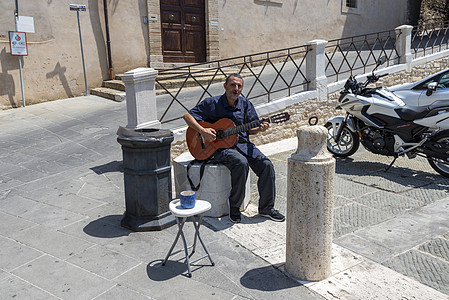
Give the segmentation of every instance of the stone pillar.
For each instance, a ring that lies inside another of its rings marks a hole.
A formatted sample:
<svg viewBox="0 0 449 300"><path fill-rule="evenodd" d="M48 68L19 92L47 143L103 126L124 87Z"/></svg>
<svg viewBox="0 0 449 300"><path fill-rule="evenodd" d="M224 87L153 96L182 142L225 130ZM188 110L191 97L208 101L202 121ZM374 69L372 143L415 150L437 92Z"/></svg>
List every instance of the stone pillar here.
<svg viewBox="0 0 449 300"><path fill-rule="evenodd" d="M395 28L396 32L396 48L398 52L398 64L406 64L406 70L410 73L412 68L411 63L413 59L411 51L411 34L414 26L407 25L403 25Z"/></svg>
<svg viewBox="0 0 449 300"><path fill-rule="evenodd" d="M323 280L331 275L332 222L333 210L333 196L335 165L335 160L326 149L327 128L320 126L304 126L299 128L297 132L298 142L298 149L288 160L287 206L286 259L286 271L295 277L302 280L313 281Z"/></svg>
<svg viewBox="0 0 449 300"><path fill-rule="evenodd" d="M138 68L127 72L122 76L122 80L125 84L126 96L126 102L128 123L127 128L139 129L144 128L150 128L161 129L161 124L157 118L156 92L155 91L155 80L159 72L151 68Z"/></svg>
<svg viewBox="0 0 449 300"><path fill-rule="evenodd" d="M322 40L315 40L307 42L309 52L307 53L306 60L306 78L311 81L308 85L308 90L317 90L317 96L318 100L322 101L326 101L328 92L327 87L327 78L325 74L326 61L325 58L325 47L328 41Z"/></svg>

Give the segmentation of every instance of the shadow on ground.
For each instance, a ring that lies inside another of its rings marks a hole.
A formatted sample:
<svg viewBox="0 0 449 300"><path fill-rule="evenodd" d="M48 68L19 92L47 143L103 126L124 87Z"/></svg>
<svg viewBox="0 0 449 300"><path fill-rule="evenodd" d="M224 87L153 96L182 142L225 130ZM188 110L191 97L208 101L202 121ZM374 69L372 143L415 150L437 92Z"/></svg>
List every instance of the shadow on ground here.
<svg viewBox="0 0 449 300"><path fill-rule="evenodd" d="M111 162L91 168L92 171L99 175L101 174L113 172L119 172L123 173L123 162L121 161L111 161Z"/></svg>
<svg viewBox="0 0 449 300"><path fill-rule="evenodd" d="M163 260L161 259L150 262L147 266L147 274L150 279L154 281L164 281L169 280L180 275L187 277L187 266L182 257L178 260L174 260L170 257L165 265L166 266L162 265ZM193 263L191 266L192 276L194 276L196 270L206 267L211 266L210 264L206 264Z"/></svg>
<svg viewBox="0 0 449 300"><path fill-rule="evenodd" d="M115 238L124 236L128 236L132 231L122 227L112 224L119 224L122 217L121 215L109 215L111 216L106 216L99 219L91 222L84 227L83 231L87 234L91 236L102 238Z"/></svg>
<svg viewBox="0 0 449 300"><path fill-rule="evenodd" d="M297 287L302 285L292 279L291 279L271 266L266 266L264 267L256 268L248 271L241 277L240 282L244 287L255 290L266 291L275 291L287 289Z"/></svg>

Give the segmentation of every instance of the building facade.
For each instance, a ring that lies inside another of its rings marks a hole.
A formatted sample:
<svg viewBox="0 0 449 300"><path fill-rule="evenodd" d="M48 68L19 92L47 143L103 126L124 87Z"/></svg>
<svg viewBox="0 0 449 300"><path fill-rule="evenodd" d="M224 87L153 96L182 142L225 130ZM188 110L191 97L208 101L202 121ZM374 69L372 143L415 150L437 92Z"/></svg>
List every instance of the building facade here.
<svg viewBox="0 0 449 300"><path fill-rule="evenodd" d="M77 3L87 5L87 11L79 13L88 88L100 86L110 75L107 44L109 46L113 74L120 74L137 67L169 68L177 65L208 61L302 45L313 39L329 40L392 29L407 22L410 15L408 0L253 0L249 1L229 0L81 0ZM82 95L84 91L84 82L79 33L76 12L69 10L70 1L49 0L45 1L18 0L18 15L33 17L35 33L27 33L28 55L21 58L23 74L24 92L27 104ZM15 1L1 1L0 9L0 108L20 107L22 99L19 69L19 57L11 55L8 31L15 31ZM107 6L108 23L105 20L105 2ZM107 42L106 28L111 39Z"/></svg>

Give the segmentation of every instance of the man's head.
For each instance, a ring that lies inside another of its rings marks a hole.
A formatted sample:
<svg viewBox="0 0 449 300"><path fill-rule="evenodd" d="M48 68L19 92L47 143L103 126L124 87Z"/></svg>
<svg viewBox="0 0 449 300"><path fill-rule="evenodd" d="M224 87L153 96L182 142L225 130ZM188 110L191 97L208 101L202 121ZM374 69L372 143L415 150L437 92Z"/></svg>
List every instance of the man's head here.
<svg viewBox="0 0 449 300"><path fill-rule="evenodd" d="M227 99L230 105L234 105L235 102L242 91L243 87L243 79L241 75L239 74L230 74L226 79L224 85L225 90Z"/></svg>

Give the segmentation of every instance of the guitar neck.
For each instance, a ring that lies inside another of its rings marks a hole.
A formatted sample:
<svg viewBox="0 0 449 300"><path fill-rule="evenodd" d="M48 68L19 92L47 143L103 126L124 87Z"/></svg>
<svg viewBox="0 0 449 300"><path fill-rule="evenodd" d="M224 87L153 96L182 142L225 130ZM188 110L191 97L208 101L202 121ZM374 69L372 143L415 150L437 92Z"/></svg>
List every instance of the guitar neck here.
<svg viewBox="0 0 449 300"><path fill-rule="evenodd" d="M270 122L270 120L268 117L267 119L263 119L255 121L245 124L240 125L230 128L223 130L223 137L229 136L235 134L239 134L237 133L248 131L251 129L258 127L263 122Z"/></svg>

